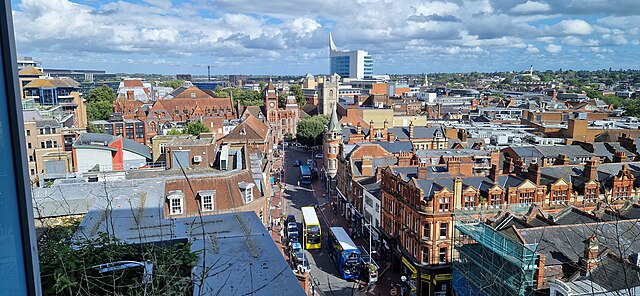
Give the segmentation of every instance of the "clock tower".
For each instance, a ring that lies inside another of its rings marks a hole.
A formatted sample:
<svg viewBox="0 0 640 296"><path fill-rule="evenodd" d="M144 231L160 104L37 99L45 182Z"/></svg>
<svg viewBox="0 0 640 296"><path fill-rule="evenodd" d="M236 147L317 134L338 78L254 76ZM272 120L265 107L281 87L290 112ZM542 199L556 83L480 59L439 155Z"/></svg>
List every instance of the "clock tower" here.
<svg viewBox="0 0 640 296"><path fill-rule="evenodd" d="M270 123L276 123L278 120L278 99L276 91L274 86L271 79L265 89L264 94L266 111L267 121Z"/></svg>

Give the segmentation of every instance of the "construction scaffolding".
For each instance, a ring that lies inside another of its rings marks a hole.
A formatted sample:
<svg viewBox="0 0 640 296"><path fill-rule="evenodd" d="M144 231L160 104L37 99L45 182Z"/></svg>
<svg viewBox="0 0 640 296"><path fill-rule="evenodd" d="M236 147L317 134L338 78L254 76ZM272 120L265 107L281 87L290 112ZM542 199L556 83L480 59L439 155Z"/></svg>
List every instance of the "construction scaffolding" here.
<svg viewBox="0 0 640 296"><path fill-rule="evenodd" d="M458 212L455 217L456 241L456 249L459 259L453 263L453 287L456 295L485 295L489 296L514 295L533 295L537 259L536 246L530 244L524 245L495 230L487 224L483 223L473 216Z"/></svg>

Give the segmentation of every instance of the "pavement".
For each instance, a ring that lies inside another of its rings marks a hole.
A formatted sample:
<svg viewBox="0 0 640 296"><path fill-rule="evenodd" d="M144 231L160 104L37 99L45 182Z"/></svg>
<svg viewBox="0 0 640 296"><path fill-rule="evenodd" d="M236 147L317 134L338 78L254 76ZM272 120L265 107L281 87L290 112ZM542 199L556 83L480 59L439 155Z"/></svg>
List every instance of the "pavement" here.
<svg viewBox="0 0 640 296"><path fill-rule="evenodd" d="M293 167L293 162L297 159L304 163L315 154L310 151L290 147L286 149L285 160L279 163L284 169L283 184L285 191L275 190L271 208L271 216L275 218L293 214L298 222L303 221L300 208L304 206L315 206L318 211L322 226L323 236L328 233L328 227L339 226L349 229L346 219L338 214L334 214L327 198L323 197L325 193L324 182L320 179L315 180L310 186L297 186L300 175L298 167ZM358 283L340 278L333 261L328 255L325 248L318 250L305 250L311 265L311 274L317 287L322 291L321 295L388 295L392 285L400 283L400 275L393 273L391 269L387 269L385 262L377 262L380 266L380 273L377 283L368 287L368 291L357 289ZM274 241L280 248L285 259L289 259L286 243L281 241L280 232L281 226L274 222L271 234ZM368 235L366 240L362 237L351 238L357 245L369 248ZM322 159L314 159L317 168L322 168Z"/></svg>

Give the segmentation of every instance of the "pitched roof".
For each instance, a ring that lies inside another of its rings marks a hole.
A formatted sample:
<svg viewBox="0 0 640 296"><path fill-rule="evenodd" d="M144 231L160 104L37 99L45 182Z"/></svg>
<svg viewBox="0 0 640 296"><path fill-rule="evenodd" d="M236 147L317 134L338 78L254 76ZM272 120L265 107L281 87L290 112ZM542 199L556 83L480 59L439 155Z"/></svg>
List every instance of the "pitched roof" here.
<svg viewBox="0 0 640 296"><path fill-rule="evenodd" d="M228 174L202 177L190 177L188 181L182 177L178 177L174 179L166 180L165 193L174 190L182 190L186 198L195 199L194 193L205 191L215 191L214 200L214 210L221 210L235 208L244 205L244 200L240 191L241 187L246 188L248 184L254 184L253 189L254 200L262 195L256 186L249 170L241 170L236 172Z"/></svg>
<svg viewBox="0 0 640 296"><path fill-rule="evenodd" d="M106 149L108 145L112 143L119 138L122 138L123 149L143 156L148 159L151 159L151 150L146 146L132 140L127 139L120 136L114 136L106 134L92 133L81 133L75 141L73 145L74 148L83 146L84 147L94 147L102 149Z"/></svg>
<svg viewBox="0 0 640 296"><path fill-rule="evenodd" d="M143 84L141 79L126 79L123 81L124 87L143 87Z"/></svg>
<svg viewBox="0 0 640 296"><path fill-rule="evenodd" d="M247 140L257 140L264 141L266 140L270 130L268 125L250 114L245 120L240 123L227 135L222 139L225 141L231 141L238 140L242 141Z"/></svg>
<svg viewBox="0 0 640 296"><path fill-rule="evenodd" d="M23 76L32 75L44 75L44 73L36 68L32 66L27 66L23 68L17 73L20 75L25 75Z"/></svg>
<svg viewBox="0 0 640 296"><path fill-rule="evenodd" d="M341 129L337 114L337 106L334 104L333 108L332 106L332 111L330 119L328 126L328 130L331 132L336 132L341 133L342 129Z"/></svg>
<svg viewBox="0 0 640 296"><path fill-rule="evenodd" d="M24 88L32 88L53 87L62 87L79 88L80 86L76 81L70 78L63 77L61 78L43 78L35 79L28 83Z"/></svg>

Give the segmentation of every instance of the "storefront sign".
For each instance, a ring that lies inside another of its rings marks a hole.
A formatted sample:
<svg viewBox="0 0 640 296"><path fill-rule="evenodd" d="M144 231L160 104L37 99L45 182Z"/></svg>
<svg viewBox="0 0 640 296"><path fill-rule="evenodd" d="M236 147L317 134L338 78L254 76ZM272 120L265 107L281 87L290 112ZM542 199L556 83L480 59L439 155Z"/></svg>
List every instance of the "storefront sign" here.
<svg viewBox="0 0 640 296"><path fill-rule="evenodd" d="M452 274L438 274L440 275L436 275L435 278L436 281L445 281L452 280Z"/></svg>
<svg viewBox="0 0 640 296"><path fill-rule="evenodd" d="M402 260L403 264L412 272L412 278L418 277L417 276L417 270L403 255Z"/></svg>

